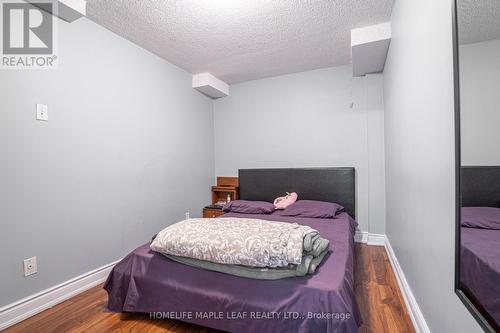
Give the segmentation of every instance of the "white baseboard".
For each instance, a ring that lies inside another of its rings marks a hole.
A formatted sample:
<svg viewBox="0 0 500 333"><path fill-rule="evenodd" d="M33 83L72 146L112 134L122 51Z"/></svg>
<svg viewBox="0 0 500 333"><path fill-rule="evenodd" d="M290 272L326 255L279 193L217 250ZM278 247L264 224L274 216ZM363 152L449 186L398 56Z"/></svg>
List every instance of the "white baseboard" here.
<svg viewBox="0 0 500 333"><path fill-rule="evenodd" d="M19 322L37 314L80 293L104 282L109 274L111 270L118 261L116 261L86 273L38 293L30 296L8 305L0 308L0 331Z"/></svg>
<svg viewBox="0 0 500 333"><path fill-rule="evenodd" d="M375 234L369 233L368 236L367 243L368 245L379 246L385 246L386 236L382 234Z"/></svg>
<svg viewBox="0 0 500 333"><path fill-rule="evenodd" d="M401 291L415 329L416 333L430 333L430 330L428 326L417 302L407 281L403 271L393 250L391 246L388 238L384 236L385 242L385 247Z"/></svg>
<svg viewBox="0 0 500 333"><path fill-rule="evenodd" d="M369 245L378 246L385 246L385 235L381 234L379 234L369 233L365 231L361 231L357 230L355 234L355 242L361 243L365 243Z"/></svg>
<svg viewBox="0 0 500 333"><path fill-rule="evenodd" d="M355 242L360 243L367 243L368 239L368 232L364 231L356 230L355 236L354 238Z"/></svg>

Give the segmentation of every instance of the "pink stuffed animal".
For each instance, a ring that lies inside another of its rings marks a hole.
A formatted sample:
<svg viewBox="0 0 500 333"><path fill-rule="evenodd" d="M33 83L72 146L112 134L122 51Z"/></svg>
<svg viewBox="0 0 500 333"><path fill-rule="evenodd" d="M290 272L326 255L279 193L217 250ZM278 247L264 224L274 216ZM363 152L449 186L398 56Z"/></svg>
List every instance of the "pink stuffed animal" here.
<svg viewBox="0 0 500 333"><path fill-rule="evenodd" d="M275 205L276 209L284 209L290 205L296 202L298 197L297 193L293 192L291 193L287 192L286 191L287 195L283 197L279 197L275 199L273 204Z"/></svg>

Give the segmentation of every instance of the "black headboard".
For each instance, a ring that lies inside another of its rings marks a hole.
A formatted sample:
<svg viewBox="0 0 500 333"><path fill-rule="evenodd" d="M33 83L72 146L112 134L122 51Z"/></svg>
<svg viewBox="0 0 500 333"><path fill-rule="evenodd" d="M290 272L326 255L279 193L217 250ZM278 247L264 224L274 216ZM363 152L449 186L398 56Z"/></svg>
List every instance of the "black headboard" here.
<svg viewBox="0 0 500 333"><path fill-rule="evenodd" d="M461 197L462 206L500 207L500 166L465 166L461 168Z"/></svg>
<svg viewBox="0 0 500 333"><path fill-rule="evenodd" d="M330 168L290 168L268 169L239 169L239 197L243 200L255 200L272 202L277 197L285 195L285 192L297 192L299 196L299 200L315 200L333 202L343 205L350 216L355 217L355 169L351 167L334 167Z"/></svg>

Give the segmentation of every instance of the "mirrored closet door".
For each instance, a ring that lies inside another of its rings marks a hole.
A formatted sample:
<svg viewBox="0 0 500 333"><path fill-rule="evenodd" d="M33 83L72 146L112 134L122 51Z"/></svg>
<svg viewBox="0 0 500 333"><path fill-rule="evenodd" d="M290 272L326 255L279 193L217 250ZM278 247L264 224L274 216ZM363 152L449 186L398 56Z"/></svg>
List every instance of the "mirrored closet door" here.
<svg viewBox="0 0 500 333"><path fill-rule="evenodd" d="M500 0L457 0L454 4L455 14L455 78L457 138L457 209L456 284L457 294L486 331L491 332L500 331Z"/></svg>

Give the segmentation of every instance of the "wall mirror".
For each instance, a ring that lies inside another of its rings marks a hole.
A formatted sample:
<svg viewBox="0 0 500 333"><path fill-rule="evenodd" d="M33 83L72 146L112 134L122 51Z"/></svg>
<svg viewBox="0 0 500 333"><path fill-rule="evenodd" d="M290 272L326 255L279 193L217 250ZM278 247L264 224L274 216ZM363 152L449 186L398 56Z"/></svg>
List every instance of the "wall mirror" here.
<svg viewBox="0 0 500 333"><path fill-rule="evenodd" d="M457 152L457 216L456 239L456 267L455 286L457 294L481 325L488 332L500 332L500 0L455 0L453 4L454 20L455 93Z"/></svg>

